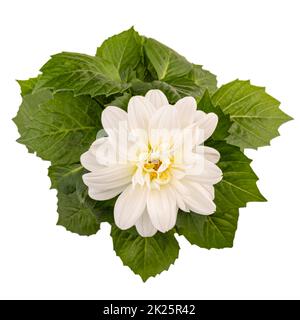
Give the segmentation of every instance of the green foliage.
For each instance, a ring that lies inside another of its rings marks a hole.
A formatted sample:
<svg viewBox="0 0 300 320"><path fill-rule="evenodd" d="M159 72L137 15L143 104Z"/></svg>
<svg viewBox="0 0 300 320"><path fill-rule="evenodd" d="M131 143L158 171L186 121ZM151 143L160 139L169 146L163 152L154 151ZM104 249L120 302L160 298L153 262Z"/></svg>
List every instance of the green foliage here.
<svg viewBox="0 0 300 320"><path fill-rule="evenodd" d="M203 69L202 66L189 63L185 58L166 46L155 40L151 39L146 39L144 44L145 52L145 60L149 71L152 75L153 80L149 81L144 81L144 79L136 79L132 81L132 89L134 94L144 94L151 89L160 89L166 94L170 102L174 103L181 98L187 96L192 96L196 98L200 98L206 90L213 93L217 88L216 76L208 71Z"/></svg>
<svg viewBox="0 0 300 320"><path fill-rule="evenodd" d="M24 96L28 94L31 94L36 85L37 81L38 81L39 77L34 77L36 78L30 78L26 80L17 80L17 81L20 86L21 90L21 95Z"/></svg>
<svg viewBox="0 0 300 320"><path fill-rule="evenodd" d="M127 107L130 99L131 98L131 94L127 93L124 93L123 95L115 97L116 98L107 104L107 105L119 107L127 111Z"/></svg>
<svg viewBox="0 0 300 320"><path fill-rule="evenodd" d="M165 270L168 270L170 265L174 263L178 256L179 250L179 246L172 230L164 234L159 232L152 237L142 237L133 229L123 231L113 225L112 226L111 233L114 249L125 265L130 267L133 272L137 274L145 281L150 277L158 274Z"/></svg>
<svg viewBox="0 0 300 320"><path fill-rule="evenodd" d="M94 140L98 131L101 127L100 116L100 109L97 103L87 96L74 97L72 92L62 92L54 95L52 99L40 104L37 111L33 113L22 134L18 141L26 146L30 149L35 151L38 156L45 160L49 160L54 164L67 164L77 162L81 154L86 151ZM22 130L24 123L20 118L21 114L15 119L16 124L20 122Z"/></svg>
<svg viewBox="0 0 300 320"><path fill-rule="evenodd" d="M232 122L229 115L225 115L218 105L216 108L212 102L209 94L207 90L205 92L198 104L198 110L201 110L207 113L213 112L213 113L217 114L218 118L218 124L216 129L211 137L211 139L216 140L224 140L228 137L229 133L228 131L232 125Z"/></svg>
<svg viewBox="0 0 300 320"><path fill-rule="evenodd" d="M48 171L48 175L51 181L51 188L61 191L66 194L72 193L76 191L77 187L82 184L82 175L85 171L83 167L82 167L80 163L72 163L74 164L57 165L53 165L49 167Z"/></svg>
<svg viewBox="0 0 300 320"><path fill-rule="evenodd" d="M98 57L75 53L64 52L54 55L41 69L42 74L40 77L36 85L35 90L41 88L49 88L56 92L70 90L74 91L75 95L89 95L93 97L100 95L109 96L113 94L125 91L130 86L127 84L122 82L117 68L109 61L107 61Z"/></svg>
<svg viewBox="0 0 300 320"><path fill-rule="evenodd" d="M141 36L131 28L106 40L97 50L96 56L65 52L54 55L41 69L41 73L37 77L18 81L21 89L22 103L14 120L20 134L18 141L26 146L29 152L34 152L43 159L51 162L48 173L51 180L51 188L57 189L59 219L58 224L79 235L91 235L97 232L102 222L108 222L112 225L111 234L115 251L125 265L129 267L145 281L150 277L168 269L178 256L179 246L174 236L175 232L185 236L189 242L204 248L223 248L232 246L238 221L239 209L252 201L266 201L257 188L257 177L250 166L251 160L247 158L241 150L245 148L255 148L269 144L271 139L279 135L278 126L292 118L279 109L279 102L265 92L264 88L254 86L248 81L237 80L224 85L217 89L217 77L200 66L191 63L181 55L156 40ZM127 110L128 101L134 95L144 95L149 89L161 89L172 104L184 96L192 96L196 98L199 110L216 113L219 119L217 128L209 140L204 144L218 150L222 156L218 164L223 173L223 178L215 187L215 202L218 208L213 215L207 216L191 213L179 212L175 229L164 234L159 232L151 238L142 238L134 228L125 231L117 228L114 223L113 213L116 197L106 201L94 201L88 195L88 191L82 180L82 175L86 172L80 163L80 155L88 149L101 128L101 113L105 106L112 105Z"/></svg>
<svg viewBox="0 0 300 320"><path fill-rule="evenodd" d="M103 43L97 50L96 56L97 56L104 60L111 62L118 71L121 78L125 81L127 81L130 74L137 66L141 60L142 46L142 39L136 31L132 27L130 29L119 34L111 37L105 41Z"/></svg>
<svg viewBox="0 0 300 320"><path fill-rule="evenodd" d="M216 211L213 215L207 216L201 215L191 212L192 213L180 212L178 215L176 226L178 233L185 236L186 239L192 244L198 245L200 247L208 249L215 248L221 248L232 247L238 220L239 212L237 208L223 211Z"/></svg>
<svg viewBox="0 0 300 320"><path fill-rule="evenodd" d="M177 220L177 229L179 233L183 235L192 243L204 248L217 248L232 247L238 220L238 208L245 207L248 202L255 201L266 201L260 192L256 185L257 177L250 166L251 161L241 152L239 148L225 143L224 141L217 141L211 140L207 145L214 148L220 152L221 157L218 165L222 170L223 174L223 178L215 187L215 202L217 206L216 212L209 216L192 213L180 213Z"/></svg>
<svg viewBox="0 0 300 320"><path fill-rule="evenodd" d="M154 77L161 81L168 82L168 80L179 78L187 74L192 70L192 66L185 58L166 46L157 41L153 39L147 39L145 42L144 47L146 55L154 69L156 73Z"/></svg>
<svg viewBox="0 0 300 320"><path fill-rule="evenodd" d="M96 233L99 229L100 224L97 220L95 206L96 202L89 198L87 194L87 189L83 193L77 190L72 193L66 194L62 192L58 191L57 197L58 199L58 212L59 216L57 224L65 227L69 231L77 233L80 235L91 235Z"/></svg>
<svg viewBox="0 0 300 320"><path fill-rule="evenodd" d="M226 141L242 148L255 148L271 144L269 141L279 135L278 129L280 125L292 119L292 118L279 109L280 102L265 92L265 88L252 85L247 81L236 80L223 86L215 92L212 98L214 104L221 107L224 113L229 114L231 119L234 123L230 130L230 135Z"/></svg>
<svg viewBox="0 0 300 320"><path fill-rule="evenodd" d="M22 93L28 92L23 98L23 99L17 114L13 119L14 122L18 128L19 133L21 137L18 141L28 132L28 128L34 123L34 118L36 114L39 110L40 105L47 102L53 98L52 93L48 89L44 89L40 90L33 94L30 93L31 87L30 88L31 78L28 83L25 84L26 81L22 81L21 87ZM28 145L27 144L27 148L29 152L33 153L35 150Z"/></svg>

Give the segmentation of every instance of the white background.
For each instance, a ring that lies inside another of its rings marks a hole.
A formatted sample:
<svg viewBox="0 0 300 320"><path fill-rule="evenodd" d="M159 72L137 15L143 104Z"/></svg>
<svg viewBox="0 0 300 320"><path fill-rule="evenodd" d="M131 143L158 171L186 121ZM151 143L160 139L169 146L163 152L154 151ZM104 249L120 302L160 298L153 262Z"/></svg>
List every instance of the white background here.
<svg viewBox="0 0 300 320"><path fill-rule="evenodd" d="M299 195L300 83L300 45L299 41L300 19L300 2L296 0L244 1L237 0L177 1L132 1L19 0L8 0L0 3L0 28L1 38L0 61L0 138L1 143L0 160L1 164L0 183L0 298L113 299L161 299L229 299L300 298L300 216ZM50 184L47 174L48 163L28 153L25 147L15 142L18 136L17 130L11 119L16 113L21 100L16 79L25 79L34 75L51 54L66 51L94 54L96 48L105 38L133 26L142 34L155 38L173 48L193 62L201 64L217 75L220 85L237 78L251 79L253 84L266 86L268 92L282 102L282 109L296 119L280 127L281 136L272 141L271 146L247 153L254 159L253 167L260 178L258 185L269 202L265 203L250 203L241 213L234 248L208 251L191 245L183 238L179 237L181 249L179 258L170 270L144 283L126 267L121 262L112 249L108 224L96 236L81 237L66 231L63 227L56 226L56 192L49 189Z"/></svg>

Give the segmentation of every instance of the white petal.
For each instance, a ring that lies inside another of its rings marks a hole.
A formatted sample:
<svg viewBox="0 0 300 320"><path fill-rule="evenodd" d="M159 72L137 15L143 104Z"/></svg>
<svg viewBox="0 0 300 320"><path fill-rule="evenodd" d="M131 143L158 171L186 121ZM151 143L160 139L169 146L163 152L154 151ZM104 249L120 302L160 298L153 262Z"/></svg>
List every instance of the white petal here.
<svg viewBox="0 0 300 320"><path fill-rule="evenodd" d="M111 106L107 106L103 111L101 117L102 126L108 134L112 131L120 129L119 128L119 123L125 121L127 122L128 118L128 116L126 112L120 108L119 107Z"/></svg>
<svg viewBox="0 0 300 320"><path fill-rule="evenodd" d="M132 177L132 182L134 187L137 184L143 185L145 181L144 178L143 169L143 165L139 165L136 171Z"/></svg>
<svg viewBox="0 0 300 320"><path fill-rule="evenodd" d="M148 91L145 97L149 100L156 109L158 109L163 106L168 105L168 100L163 92L157 89L153 89Z"/></svg>
<svg viewBox="0 0 300 320"><path fill-rule="evenodd" d="M110 131L110 135L107 137L103 137L98 139L91 145L90 149L91 153L95 156L97 162L102 166L109 166L115 164L121 163L123 164L127 162L127 149L129 145L126 140L127 138L126 134L124 140L123 138L124 136L121 130L125 130L122 125L120 127L121 131L117 132ZM127 133L127 128L125 132Z"/></svg>
<svg viewBox="0 0 300 320"><path fill-rule="evenodd" d="M213 163L217 163L220 159L220 153L215 149L210 147L204 146L197 146L196 148L196 152L201 155L203 155L205 159L210 161Z"/></svg>
<svg viewBox="0 0 300 320"><path fill-rule="evenodd" d="M176 222L177 214L178 209L176 205L176 199L174 194L168 185L163 188L159 190L154 189L149 191L147 201L147 209L152 223L155 228L162 232L166 232L173 228Z"/></svg>
<svg viewBox="0 0 300 320"><path fill-rule="evenodd" d="M135 96L130 99L128 106L128 113L129 125L130 129L142 129L147 130L150 117L152 116L156 109L155 108L149 100L144 97L140 96Z"/></svg>
<svg viewBox="0 0 300 320"><path fill-rule="evenodd" d="M85 184L89 187L96 189L103 190L115 188L125 185L130 184L134 170L134 166L124 165L113 165L115 166L104 167L95 171L88 173L83 175L83 180Z"/></svg>
<svg viewBox="0 0 300 320"><path fill-rule="evenodd" d="M173 164L171 168L172 168L171 172L172 176L179 180L183 178L186 174L185 167L183 165L177 164L178 165L174 164Z"/></svg>
<svg viewBox="0 0 300 320"><path fill-rule="evenodd" d="M148 190L146 187L142 187L137 184L133 189L133 185L129 185L122 193L118 198L115 204L114 211L114 217L116 225L121 229L125 230L133 226L144 212L146 206L146 202Z"/></svg>
<svg viewBox="0 0 300 320"><path fill-rule="evenodd" d="M96 177L97 179L101 180L104 184L110 181L111 180L113 180L124 177L128 177L132 176L135 167L134 166L130 164L126 164L122 165L121 164L117 164L117 165L108 166L104 166L96 171L88 174L86 175L92 175Z"/></svg>
<svg viewBox="0 0 300 320"><path fill-rule="evenodd" d="M137 221L135 226L139 234L144 237L152 237L157 231L157 229L153 226L146 208L144 212L142 215Z"/></svg>
<svg viewBox="0 0 300 320"><path fill-rule="evenodd" d="M170 145L170 141L178 141L177 137L179 134L179 120L177 114L177 110L172 106L163 106L155 112L150 120L149 125L149 140L152 148L158 147L160 148L164 145Z"/></svg>
<svg viewBox="0 0 300 320"><path fill-rule="evenodd" d="M178 115L177 114L177 110L172 106L164 106L156 111L153 115L150 120L150 129L164 129L169 130L176 129L180 128Z"/></svg>
<svg viewBox="0 0 300 320"><path fill-rule="evenodd" d="M173 179L173 181L171 183L173 190L174 194L175 194L177 206L183 211L188 212L190 211L186 205L184 201L183 194L183 193L180 187L182 187L181 186L180 182L178 185L178 181L175 179ZM185 192L187 192L187 189L185 189Z"/></svg>
<svg viewBox="0 0 300 320"><path fill-rule="evenodd" d="M92 144L90 147L91 152L95 155L96 155L96 152L98 148L102 146L108 142L108 137L103 137L96 139Z"/></svg>
<svg viewBox="0 0 300 320"><path fill-rule="evenodd" d="M206 113L201 110L197 110L196 112L194 121L197 122L204 119L206 117L207 113Z"/></svg>
<svg viewBox="0 0 300 320"><path fill-rule="evenodd" d="M97 170L91 172L83 175L83 179L84 183L88 186L88 193L91 198L97 200L105 200L110 199L114 197L123 191L131 181L133 171L133 167L128 165L116 165L108 167L104 166L100 166Z"/></svg>
<svg viewBox="0 0 300 320"><path fill-rule="evenodd" d="M116 163L117 159L116 157L117 153L115 145L116 145L115 140L115 135L104 138L101 139L105 140L100 145L100 143L96 145L91 148L92 153L94 154L98 163L105 166L111 165Z"/></svg>
<svg viewBox="0 0 300 320"><path fill-rule="evenodd" d="M94 141L87 152L83 153L80 158L80 161L83 167L90 171L94 171L99 169L99 168L103 167L101 163L97 160L97 156L96 155L97 151L101 146L106 144L107 140L107 139L105 136L104 138L100 138Z"/></svg>
<svg viewBox="0 0 300 320"><path fill-rule="evenodd" d="M212 200L215 198L215 189L213 185L202 185L202 186L209 194Z"/></svg>
<svg viewBox="0 0 300 320"><path fill-rule="evenodd" d="M197 111L196 113L200 113L198 114L201 116L195 117L200 119L195 122L195 123L201 132L200 138L197 142L197 144L201 144L202 143L210 137L215 130L217 126L218 121L218 117L215 113L211 113L205 114L201 111Z"/></svg>
<svg viewBox="0 0 300 320"><path fill-rule="evenodd" d="M162 160L161 158L162 162L162 163L159 167L157 171L158 172L160 173L161 172L165 171L169 166L171 162L169 158L165 159Z"/></svg>
<svg viewBox="0 0 300 320"><path fill-rule="evenodd" d="M81 163L83 167L90 171L94 171L97 170L102 167L97 161L95 156L90 150L81 155L80 160Z"/></svg>
<svg viewBox="0 0 300 320"><path fill-rule="evenodd" d="M222 172L220 168L215 164L207 160L203 160L202 162L196 164L192 167L186 169L186 176L191 180L204 184L215 184L222 180Z"/></svg>
<svg viewBox="0 0 300 320"><path fill-rule="evenodd" d="M180 120L181 128L184 128L192 124L194 120L196 112L197 107L196 100L192 97L186 97L177 101L176 105L175 103L175 107L177 110L178 116Z"/></svg>
<svg viewBox="0 0 300 320"><path fill-rule="evenodd" d="M184 194L183 193L184 200L188 208L192 211L199 214L208 215L214 213L216 209L216 205L215 204L212 200L211 195L200 183L196 183L192 181L191 181L187 178L185 178L181 180L181 182L184 186L184 187L188 189L188 193Z"/></svg>
<svg viewBox="0 0 300 320"><path fill-rule="evenodd" d="M100 201L111 199L113 198L122 192L126 187L126 184L125 186L121 186L116 188L110 189L102 189L89 187L88 190L88 194L92 199Z"/></svg>

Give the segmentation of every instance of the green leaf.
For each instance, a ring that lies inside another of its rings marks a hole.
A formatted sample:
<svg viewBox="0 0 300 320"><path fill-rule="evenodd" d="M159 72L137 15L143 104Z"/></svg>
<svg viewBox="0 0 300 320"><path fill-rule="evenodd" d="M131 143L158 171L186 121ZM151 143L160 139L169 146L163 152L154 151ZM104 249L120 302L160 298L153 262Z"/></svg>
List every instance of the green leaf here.
<svg viewBox="0 0 300 320"><path fill-rule="evenodd" d="M82 176L84 172L84 169L79 162L67 165L53 165L49 167L48 171L48 175L51 180L51 188L54 188L66 194L72 193L75 191L78 184L82 184Z"/></svg>
<svg viewBox="0 0 300 320"><path fill-rule="evenodd" d="M177 218L176 229L180 235L184 235L187 240L191 243L207 249L232 247L238 220L238 209L233 209L226 211L218 211L213 214L208 216L192 213L180 212Z"/></svg>
<svg viewBox="0 0 300 320"><path fill-rule="evenodd" d="M59 218L57 224L65 227L69 231L76 233L80 235L91 235L96 233L99 229L100 224L97 220L95 209L96 201L88 198L86 189L84 192L80 192L77 190L72 193L66 194L62 192L58 191L58 208Z"/></svg>
<svg viewBox="0 0 300 320"><path fill-rule="evenodd" d="M132 95L128 93L124 93L122 96L118 96L114 98L111 102L107 103L107 106L116 106L121 108L127 111L128 104L130 99L132 96Z"/></svg>
<svg viewBox="0 0 300 320"><path fill-rule="evenodd" d="M159 80L167 82L172 79L176 79L185 75L192 70L192 66L185 58L166 46L159 42L153 39L146 39L144 45L146 56L156 72L157 78Z"/></svg>
<svg viewBox="0 0 300 320"><path fill-rule="evenodd" d="M255 148L271 144L270 140L279 135L278 129L280 125L292 119L279 109L280 102L266 93L264 88L252 85L247 81L236 80L223 86L215 92L212 98L214 104L220 106L224 113L229 114L234 123L230 130L230 135L226 141L242 148Z"/></svg>
<svg viewBox="0 0 300 320"><path fill-rule="evenodd" d="M25 135L35 116L38 110L40 105L48 101L53 97L51 92L46 89L42 89L33 94L25 94L23 97L22 104L21 104L17 114L13 119L14 123L15 123L21 136ZM28 85L23 86L24 83L22 83L22 92L26 92L29 87L29 81ZM29 145L27 147L29 152L35 152Z"/></svg>
<svg viewBox="0 0 300 320"><path fill-rule="evenodd" d="M178 101L181 98L188 96L192 96L196 98L197 99L201 97L205 91L207 87L200 87L191 79L190 79L188 75L187 77L178 78L173 80L168 81L168 83L163 83L162 87L169 87L165 89L167 90L167 92L172 90L173 94L172 100Z"/></svg>
<svg viewBox="0 0 300 320"><path fill-rule="evenodd" d="M39 78L40 77L36 77L34 78L30 78L27 80L17 80L18 84L20 85L21 91L21 95L24 96L28 94L31 94Z"/></svg>
<svg viewBox="0 0 300 320"><path fill-rule="evenodd" d="M218 210L224 211L236 208L245 207L248 202L254 202L267 201L262 195L257 187L256 182L258 179L256 175L250 166L251 160L242 153L238 147L227 144L222 141L216 141L210 140L207 145L219 151L221 156L220 160L217 165L219 166L223 173L223 178L215 187L215 196L216 194L215 202Z"/></svg>
<svg viewBox="0 0 300 320"><path fill-rule="evenodd" d="M55 55L41 68L42 74L36 86L36 89L43 87L52 89L56 92L61 91L70 90L74 91L75 95L82 95L87 94L93 97L99 95L103 95L107 96L125 91L129 86L128 84L122 83L119 73L116 67L109 61L97 57L81 54L64 52Z"/></svg>
<svg viewBox="0 0 300 320"><path fill-rule="evenodd" d="M111 224L114 224L114 206L118 196L115 196L117 197L108 200L102 201L97 201L95 208L96 209L95 212L97 219L98 223L107 222Z"/></svg>
<svg viewBox="0 0 300 320"><path fill-rule="evenodd" d="M129 73L136 68L141 59L142 53L142 42L141 38L134 28L130 28L130 29L109 38L105 41L103 43L97 50L96 56L106 60L112 63L118 71L120 75L121 79L127 81Z"/></svg>
<svg viewBox="0 0 300 320"><path fill-rule="evenodd" d="M134 71L132 71L128 78L129 82L131 82L137 79L142 80L140 81L150 82L156 79L155 71L152 73L151 73L147 67L147 63L143 60L145 60L144 55L143 55L142 59ZM153 77L153 73L154 73L155 77Z"/></svg>
<svg viewBox="0 0 300 320"><path fill-rule="evenodd" d="M167 233L158 233L152 237L144 238L139 235L134 228L125 231L120 229L113 225L111 230L111 234L113 241L113 246L116 253L121 259L126 266L130 267L132 271L140 276L145 281L150 277L156 275L169 268L174 262L178 256L179 250L179 246L172 230Z"/></svg>
<svg viewBox="0 0 300 320"><path fill-rule="evenodd" d="M218 165L221 169L223 173L223 178L215 187L215 201L217 208L216 212L212 215L206 216L194 213L179 213L176 225L177 230L179 234L183 235L192 243L204 248L219 248L232 247L238 220L238 208L246 206L247 202L256 201L266 201L259 191L256 185L257 177L250 166L251 161L242 153L238 147L230 145L222 141L209 140L207 145L216 149L220 152L221 157Z"/></svg>
<svg viewBox="0 0 300 320"><path fill-rule="evenodd" d="M176 90L166 83L164 82L159 81L145 82L138 79L136 79L132 81L131 85L132 85L131 89L133 95L145 95L149 90L154 89L158 89L164 92L167 97L169 102L171 103L175 103L179 98L180 100L180 96Z"/></svg>
<svg viewBox="0 0 300 320"><path fill-rule="evenodd" d="M171 84L164 82L156 80L151 82L145 82L135 79L132 83L132 89L133 95L145 95L149 90L154 89L158 89L164 92L168 99L171 104L175 104L178 100L186 96L192 96L197 97L198 93L198 88L196 88L194 84L191 80L187 79L181 79L175 80Z"/></svg>
<svg viewBox="0 0 300 320"><path fill-rule="evenodd" d="M196 98L201 97L206 90L213 92L216 90L217 86L216 76L208 71L203 69L202 66L189 63L185 58L166 46L153 39L146 39L144 46L146 57L149 61L149 65L148 68L153 75L158 81L153 81L151 85L154 88L163 90L172 104L181 98L187 96L192 96ZM145 93L147 85L143 88L140 83L134 83L133 85L135 90Z"/></svg>
<svg viewBox="0 0 300 320"><path fill-rule="evenodd" d="M75 164L63 165L54 165L50 166L48 170L48 174L51 180L51 188L57 189L59 193L63 193L67 195L71 194L77 191L77 195L78 199L80 199L82 203L87 202L87 208L93 208L92 212L95 216L98 223L105 222L114 223L113 209L117 197L108 200L102 201L96 201L90 198L87 193L87 186L83 183L82 176L85 170L80 163L73 163ZM66 203L68 198L65 198L65 205ZM74 195L71 199L75 198Z"/></svg>
<svg viewBox="0 0 300 320"><path fill-rule="evenodd" d="M94 100L87 96L74 97L71 92L62 92L56 94L52 99L39 106L38 110L28 124L18 141L37 153L42 159L52 161L52 164L68 164L78 162L81 154L86 151L94 140L98 131L101 127L100 120L100 115L101 111L98 105Z"/></svg>
<svg viewBox="0 0 300 320"><path fill-rule="evenodd" d="M192 70L188 74L183 77L176 78L165 81L167 82L156 80L149 82L144 82L137 79L132 81L132 90L134 94L138 94L145 95L148 90L153 89L159 89L165 93L170 103L174 104L180 99L187 96L192 96L199 100L207 89L212 92L216 90L216 79L214 75L207 71L203 70L201 66L192 65Z"/></svg>
<svg viewBox="0 0 300 320"><path fill-rule="evenodd" d="M198 96L202 96L206 89L210 94L216 91L217 89L217 81L216 76L207 70L203 69L204 68L200 65L193 64L192 66L192 70L190 72L187 76L187 78L193 81L196 85L198 89L197 97Z"/></svg>
<svg viewBox="0 0 300 320"><path fill-rule="evenodd" d="M216 140L225 140L225 139L229 134L229 130L232 124L232 122L229 115L225 115L221 109L219 108L221 107L215 107L212 102L209 94L206 90L202 98L199 102L198 105L198 109L203 111L207 113L213 112L214 113L218 116L218 124L216 129L211 137L211 139Z"/></svg>

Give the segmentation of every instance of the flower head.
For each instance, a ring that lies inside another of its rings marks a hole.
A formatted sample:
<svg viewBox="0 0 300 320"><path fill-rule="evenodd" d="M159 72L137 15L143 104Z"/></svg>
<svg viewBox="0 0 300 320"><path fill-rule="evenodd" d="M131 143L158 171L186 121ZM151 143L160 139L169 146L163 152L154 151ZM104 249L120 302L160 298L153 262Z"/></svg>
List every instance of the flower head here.
<svg viewBox="0 0 300 320"><path fill-rule="evenodd" d="M130 99L127 112L118 107L110 106L105 109L102 114L102 124L107 136L98 139L93 143L88 151L81 156L81 163L89 172L83 176L83 181L88 187L89 196L96 200L105 200L119 196L116 201L114 209L114 217L116 225L121 229L127 229L135 225L140 235L145 237L153 236L157 231L166 232L174 227L176 223L178 209L187 212L191 211L205 215L212 214L216 208L214 201L214 185L222 179L222 173L216 164L220 156L215 149L203 146L203 142L214 132L218 119L214 113L207 114L197 109L196 100L192 97L181 98L175 105L170 105L165 95L159 90L149 90L145 97L136 95Z"/></svg>

